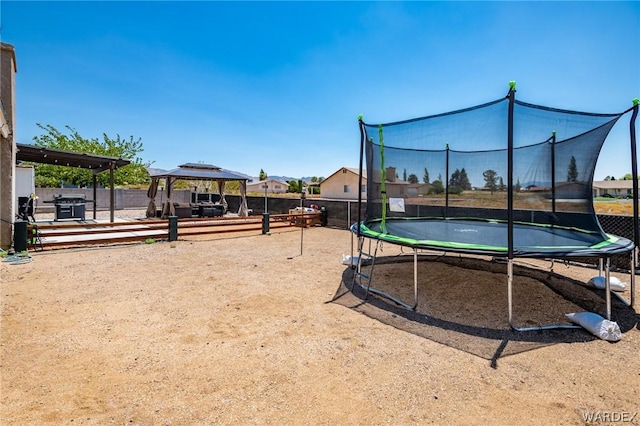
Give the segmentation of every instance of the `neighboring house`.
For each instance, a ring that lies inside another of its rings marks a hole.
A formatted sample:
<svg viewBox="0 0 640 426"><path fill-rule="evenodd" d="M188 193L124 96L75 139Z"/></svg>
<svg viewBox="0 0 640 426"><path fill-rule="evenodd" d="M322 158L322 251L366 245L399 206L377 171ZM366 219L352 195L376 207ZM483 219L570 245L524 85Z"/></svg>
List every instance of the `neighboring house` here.
<svg viewBox="0 0 640 426"><path fill-rule="evenodd" d="M429 190L431 189L431 185L430 184L420 183L416 183L414 184L408 183L407 188L407 195L411 196L412 197L425 196L429 194Z"/></svg>
<svg viewBox="0 0 640 426"><path fill-rule="evenodd" d="M325 179L320 184L320 193L323 198L336 199L343 199L358 200L358 189L360 184L358 168L353 168L343 167ZM366 199L366 186L367 182L366 173L362 172L366 175L362 179L362 186L360 190L362 194L362 199Z"/></svg>
<svg viewBox="0 0 640 426"><path fill-rule="evenodd" d="M353 168L343 167L325 179L320 184L322 198L337 199L347 199L358 200L359 173L359 169ZM428 194L429 184L412 184L406 181L398 180L394 166L386 169L385 189L388 198L409 198ZM381 172L376 172L373 177L374 181L368 184L375 185L372 189L376 193L381 193ZM367 200L367 180L366 171L363 171L362 185L360 189L362 193L362 199Z"/></svg>
<svg viewBox="0 0 640 426"><path fill-rule="evenodd" d="M358 200L359 169L343 167L328 177L320 183L321 197L330 199L347 199ZM386 178L385 182L387 197L408 198L427 195L430 188L429 184L418 183L414 184L397 179L395 167L388 167L386 171ZM622 197L632 194L633 184L632 180L613 180L611 181L593 181L593 197L600 197L605 196ZM372 188L375 193L380 193L380 171L373 175L374 182L368 183L377 187ZM362 186L362 199L367 200L367 183L366 171L363 171ZM530 187L526 191L537 192L551 191L546 187ZM562 192L568 189L560 184L556 190ZM576 192L574 188L571 193Z"/></svg>
<svg viewBox="0 0 640 426"><path fill-rule="evenodd" d="M286 193L289 187L288 183L283 182L271 179L267 179L269 180L264 180L247 184L247 193L257 193L264 194L266 188L266 193L271 194L277 194Z"/></svg>
<svg viewBox="0 0 640 426"><path fill-rule="evenodd" d="M633 192L633 180L611 180L609 181L593 181L593 196L596 197L608 196L617 197L625 197Z"/></svg>
<svg viewBox="0 0 640 426"><path fill-rule="evenodd" d="M305 186L306 186L307 189L309 194L320 194L320 182L307 182Z"/></svg>

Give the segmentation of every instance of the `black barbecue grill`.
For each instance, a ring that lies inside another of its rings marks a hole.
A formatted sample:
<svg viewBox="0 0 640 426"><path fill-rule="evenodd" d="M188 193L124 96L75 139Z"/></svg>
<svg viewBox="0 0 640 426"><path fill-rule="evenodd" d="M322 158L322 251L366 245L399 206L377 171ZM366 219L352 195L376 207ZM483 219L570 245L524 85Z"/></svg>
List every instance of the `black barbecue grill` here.
<svg viewBox="0 0 640 426"><path fill-rule="evenodd" d="M44 202L49 203L55 203L55 219L56 221L64 219L72 219L85 220L86 202L92 202L92 200L86 200L86 196L83 194L55 194L53 200Z"/></svg>

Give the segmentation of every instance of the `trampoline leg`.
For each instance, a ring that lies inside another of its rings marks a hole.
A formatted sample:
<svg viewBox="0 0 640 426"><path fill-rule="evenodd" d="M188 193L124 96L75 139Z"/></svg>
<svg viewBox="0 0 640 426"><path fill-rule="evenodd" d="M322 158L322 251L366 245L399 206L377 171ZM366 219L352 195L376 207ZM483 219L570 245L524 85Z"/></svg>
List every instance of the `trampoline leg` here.
<svg viewBox="0 0 640 426"><path fill-rule="evenodd" d="M376 240L376 245L372 254L371 241L370 239L368 253L364 253L364 237L361 237L358 243L358 257L357 268L353 277L353 284L359 285L365 292L364 301L368 298L370 292L390 300L399 305L407 309L414 310L417 308L418 302L417 251L417 249L414 249L414 304L411 305L381 290L371 287L374 267L378 249L381 243L381 240ZM363 255L366 255L371 261L371 267L368 275L362 272L362 267ZM366 285L362 284L364 279L366 281Z"/></svg>
<svg viewBox="0 0 640 426"><path fill-rule="evenodd" d="M514 325L512 316L513 314L512 304L513 302L513 291L512 287L513 283L513 259L508 259L508 268L507 272L508 276L508 318L509 324L513 330L521 332L528 331L536 331L540 330L553 329L582 328L581 326L572 324L553 324L540 326L526 327L518 327Z"/></svg>
<svg viewBox="0 0 640 426"><path fill-rule="evenodd" d="M634 308L635 304L635 266L636 252L637 248L631 252L630 257L630 282L629 286L630 296L629 300L624 299L621 295L614 291L611 293L615 296L624 304L629 307Z"/></svg>
<svg viewBox="0 0 640 426"><path fill-rule="evenodd" d="M512 321L512 295L513 273L513 259L508 259L507 269L508 281L508 321L512 328L514 328Z"/></svg>
<svg viewBox="0 0 640 426"><path fill-rule="evenodd" d="M630 273L631 271L630 280L630 306L634 309L635 303L635 267L637 256L638 250L638 246L631 252L631 256Z"/></svg>
<svg viewBox="0 0 640 426"><path fill-rule="evenodd" d="M353 276L353 285L357 284L366 291L365 296L365 300L368 298L369 292L376 292L370 287L373 274L377 252L380 242L376 241L375 251L372 254L371 241L369 238L369 245L368 252L364 252L365 237L359 237L358 246L358 259L355 272ZM365 274L362 270L364 256L371 261L369 275ZM367 286L363 285L362 280L367 280Z"/></svg>
<svg viewBox="0 0 640 426"><path fill-rule="evenodd" d="M351 232L351 249L350 253L351 257L351 265L350 265L353 270L354 267L352 258L353 259L354 257L354 234L355 233Z"/></svg>
<svg viewBox="0 0 640 426"><path fill-rule="evenodd" d="M606 319L611 321L611 302L610 279L610 258L607 258L605 265L605 289L606 297L605 295L606 301Z"/></svg>
<svg viewBox="0 0 640 426"><path fill-rule="evenodd" d="M598 261L598 276L601 277L603 276L604 267L603 264L603 258L599 258Z"/></svg>
<svg viewBox="0 0 640 426"><path fill-rule="evenodd" d="M416 248L414 248L414 303L412 307L411 306L411 310L416 310L418 303L418 281L417 262L418 252Z"/></svg>

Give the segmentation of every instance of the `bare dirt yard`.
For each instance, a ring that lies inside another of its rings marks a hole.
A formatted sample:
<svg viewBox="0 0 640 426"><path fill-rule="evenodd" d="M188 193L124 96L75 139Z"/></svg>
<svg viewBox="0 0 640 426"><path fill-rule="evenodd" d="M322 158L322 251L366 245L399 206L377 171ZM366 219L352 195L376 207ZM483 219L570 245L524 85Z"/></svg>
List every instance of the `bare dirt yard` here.
<svg viewBox="0 0 640 426"><path fill-rule="evenodd" d="M100 424L179 425L195 424L360 425L395 424L525 425L638 424L640 413L640 333L637 313L613 298L613 317L622 328L623 338L617 343L602 341L583 329L517 332L508 327L506 265L487 259L421 257L419 264L419 302L417 312L407 311L386 300L351 290L353 270L342 263L342 255L351 253L352 239L349 231L318 227L263 235L236 235L108 247L33 252L30 263L1 263L0 418L3 425L44 424ZM541 263L518 264L514 285L514 322L524 326L565 320L565 313L589 310L605 315L605 292L581 286L598 271L556 262L553 272ZM413 296L413 262L395 246L384 245L372 281L379 288L410 301ZM615 274L628 283L629 276Z"/></svg>

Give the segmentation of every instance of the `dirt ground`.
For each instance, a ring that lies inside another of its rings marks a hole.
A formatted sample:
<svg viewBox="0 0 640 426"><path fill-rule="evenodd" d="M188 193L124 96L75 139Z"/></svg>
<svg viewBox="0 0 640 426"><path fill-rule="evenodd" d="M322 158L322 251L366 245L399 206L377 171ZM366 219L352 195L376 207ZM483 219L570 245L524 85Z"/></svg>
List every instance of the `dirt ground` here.
<svg viewBox="0 0 640 426"><path fill-rule="evenodd" d="M262 235L202 237L197 240L35 252L29 263L17 264L1 263L0 416L4 425L41 424L138 424L142 425L239 424L397 425L420 424L511 425L638 424L640 413L640 333L637 313L613 298L613 317L624 331L621 342L604 342L582 329L517 332L508 327L506 265L486 259L420 257L419 304L415 313L375 296L364 297L362 289L351 291L353 269L342 263L343 255L351 253L352 239L348 231L320 227ZM514 282L514 322L521 326L564 320L564 313L586 310L605 313L604 293L580 285L596 274L596 270L556 263L551 274L545 265L519 264ZM413 300L413 257L402 256L398 246L384 245L371 284L406 300Z"/></svg>

